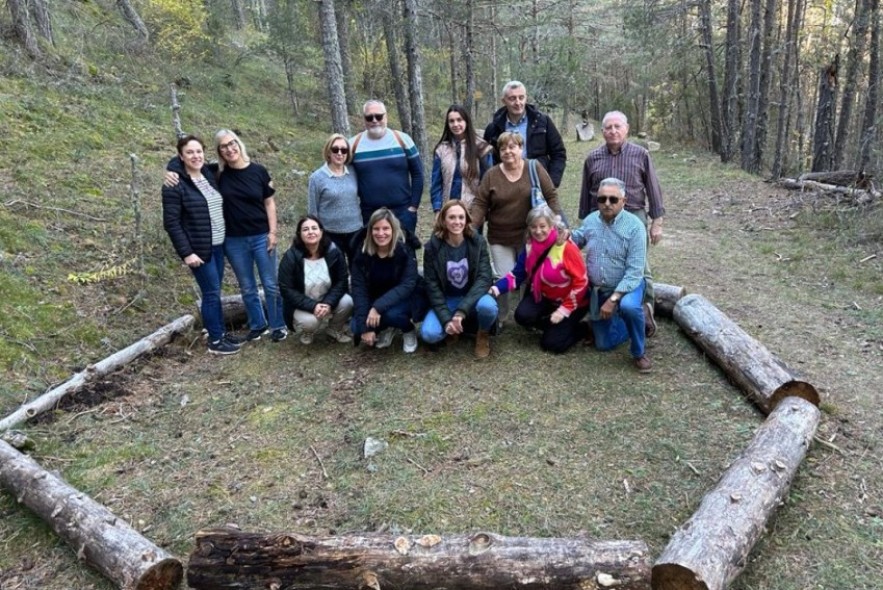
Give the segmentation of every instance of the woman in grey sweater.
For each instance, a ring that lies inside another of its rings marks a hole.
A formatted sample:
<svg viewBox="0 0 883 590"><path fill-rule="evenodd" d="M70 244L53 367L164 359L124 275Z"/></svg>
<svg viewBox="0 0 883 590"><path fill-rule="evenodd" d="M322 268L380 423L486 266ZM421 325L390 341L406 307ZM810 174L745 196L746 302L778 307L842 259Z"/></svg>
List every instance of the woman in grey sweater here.
<svg viewBox="0 0 883 590"><path fill-rule="evenodd" d="M362 221L355 170L347 165L352 160L352 151L346 138L339 134L332 134L326 142L322 152L326 163L310 175L308 197L308 214L320 220L325 229L325 233L340 250L345 253L348 260L352 261L353 251L352 240L362 227Z"/></svg>

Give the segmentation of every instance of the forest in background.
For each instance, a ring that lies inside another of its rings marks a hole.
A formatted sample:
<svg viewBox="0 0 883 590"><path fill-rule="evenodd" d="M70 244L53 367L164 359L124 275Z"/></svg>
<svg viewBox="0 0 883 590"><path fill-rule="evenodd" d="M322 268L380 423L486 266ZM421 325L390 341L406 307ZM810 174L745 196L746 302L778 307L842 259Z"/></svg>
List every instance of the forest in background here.
<svg viewBox="0 0 883 590"><path fill-rule="evenodd" d="M430 143L426 128L450 102L465 104L482 123L498 105L499 88L511 78L524 81L534 102L555 114L565 130L571 114L586 114L598 120L607 110L620 109L630 117L633 128L672 141L699 145L753 173L774 176L845 169L873 175L880 167L880 0L634 0L593 2L574 0L451 0L440 2L417 0L100 0L66 5L40 0L7 0L7 39L14 38L25 55L38 62L53 54L71 60L89 59L84 36L104 44L122 60L156 55L172 64L214 60L234 67L257 54L273 58L285 73L287 101L296 122L306 105L323 110L316 121L347 133L363 99L388 96L403 129L412 134L425 154ZM87 31L77 29L77 11L99 12L102 18ZM75 15L63 33L55 23L69 20L61 11ZM317 83L303 88L304 75Z"/></svg>

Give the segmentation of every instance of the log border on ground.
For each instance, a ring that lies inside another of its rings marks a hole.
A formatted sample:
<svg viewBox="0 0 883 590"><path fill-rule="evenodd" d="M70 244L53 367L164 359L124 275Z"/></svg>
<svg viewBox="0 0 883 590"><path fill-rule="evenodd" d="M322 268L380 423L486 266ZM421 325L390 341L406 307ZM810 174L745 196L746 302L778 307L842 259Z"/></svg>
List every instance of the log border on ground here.
<svg viewBox="0 0 883 590"><path fill-rule="evenodd" d="M124 590L170 590L178 587L183 577L183 567L180 561L165 552L103 506L90 497L44 469L37 462L0 439L0 484L8 489L15 497L43 520L74 549L78 558L84 560Z"/></svg>
<svg viewBox="0 0 883 590"><path fill-rule="evenodd" d="M721 477L716 486L704 496L699 507L689 520L676 531L652 570L652 590L724 590L746 566L749 553L766 529L766 524L787 495L791 483L814 437L821 414L816 406L799 397L788 397L780 403L756 432L752 441Z"/></svg>
<svg viewBox="0 0 883 590"><path fill-rule="evenodd" d="M667 317L671 317L675 306L680 299L687 295L687 291L685 287L653 282L654 294L654 310L657 315L661 314Z"/></svg>
<svg viewBox="0 0 883 590"><path fill-rule="evenodd" d="M199 590L222 588L287 588L291 590L322 587L329 590L362 588L410 590L428 590L442 586L450 590L488 590L498 588L537 590L548 588L594 588L615 587L620 590L649 590L651 557L647 545L641 541L604 541L570 538L544 538L506 537L490 533L438 535L403 535L375 534L310 537L294 533L266 534L247 532L228 527L196 532L196 547L190 556L187 577L189 587Z"/></svg>
<svg viewBox="0 0 883 590"><path fill-rule="evenodd" d="M187 314L162 327L153 333L76 374L64 383L33 400L24 404L18 409L0 421L0 432L10 429L54 407L63 398L79 390L92 380L116 371L137 358L170 342L175 335L191 328L195 322L195 316Z"/></svg>
<svg viewBox="0 0 883 590"><path fill-rule="evenodd" d="M809 383L795 378L787 367L761 343L753 338L707 299L697 294L691 294L680 299L674 309L673 318L679 326L760 408L766 414L772 412L780 401L789 396L800 397L817 406L819 402L819 396L814 386Z"/></svg>

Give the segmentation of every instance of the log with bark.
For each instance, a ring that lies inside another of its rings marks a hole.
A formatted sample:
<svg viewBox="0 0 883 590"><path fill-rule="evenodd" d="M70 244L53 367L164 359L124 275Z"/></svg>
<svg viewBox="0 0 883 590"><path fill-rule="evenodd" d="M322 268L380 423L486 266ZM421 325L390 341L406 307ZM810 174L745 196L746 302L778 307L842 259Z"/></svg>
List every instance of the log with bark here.
<svg viewBox="0 0 883 590"><path fill-rule="evenodd" d="M199 590L284 588L288 590L319 589L427 590L443 587L449 590L522 589L583 589L613 587L620 589L649 589L649 552L645 543L638 541L593 541L576 539L504 537L488 533L469 535L402 535L361 535L315 538L292 533L282 534L246 533L230 527L199 532L196 536L196 548L190 556L187 575L188 586Z"/></svg>
<svg viewBox="0 0 883 590"><path fill-rule="evenodd" d="M806 191L813 191L831 195L842 195L851 198L855 203L860 205L870 203L881 197L881 192L871 187L866 190L862 189L823 183L811 180L805 180L786 178L776 181L777 184L787 189Z"/></svg>
<svg viewBox="0 0 883 590"><path fill-rule="evenodd" d="M853 170L839 170L837 171L813 172L803 173L798 177L797 181L814 181L822 184L843 186L850 187L856 187L862 189L867 189L870 185L873 176Z"/></svg>
<svg viewBox="0 0 883 590"><path fill-rule="evenodd" d="M55 407L61 399L80 390L89 382L114 372L139 357L163 346L172 340L175 335L191 328L196 321L193 315L185 315L164 326L152 334L142 339L78 373L63 384L51 390L32 401L25 404L8 416L0 421L0 432L12 428L21 423Z"/></svg>
<svg viewBox="0 0 883 590"><path fill-rule="evenodd" d="M802 398L788 397L779 404L757 431L751 443L724 473L715 487L705 495L699 507L692 517L676 531L652 570L652 590L724 590L745 567L750 551L765 530L766 524L786 496L792 480L812 441L819 421L820 413L816 407Z"/></svg>
<svg viewBox="0 0 883 590"><path fill-rule="evenodd" d="M221 297L221 303L223 316L226 323L233 326L241 326L246 324L248 319L246 310L241 294L225 295ZM266 304L263 289L258 289L258 295L266 308ZM196 304L197 311L201 309L201 299L197 299Z"/></svg>
<svg viewBox="0 0 883 590"><path fill-rule="evenodd" d="M0 441L0 484L47 523L57 534L73 547L78 558L84 560L118 585L122 590L164 590L178 587L183 577L183 567L180 561L166 553L100 504L44 469L31 458L17 451L5 442Z"/></svg>
<svg viewBox="0 0 883 590"><path fill-rule="evenodd" d="M679 300L688 293L684 287L654 282L653 286L654 290L654 309L656 314L660 314L671 318L675 306Z"/></svg>
<svg viewBox="0 0 883 590"><path fill-rule="evenodd" d="M692 294L681 298L675 306L673 314L674 320L685 333L716 362L719 366L760 408L764 413L769 414L781 400L789 396L798 396L815 405L819 405L819 396L814 386L809 383L795 378L785 364L771 353L765 346L749 335L727 316L701 295Z"/></svg>

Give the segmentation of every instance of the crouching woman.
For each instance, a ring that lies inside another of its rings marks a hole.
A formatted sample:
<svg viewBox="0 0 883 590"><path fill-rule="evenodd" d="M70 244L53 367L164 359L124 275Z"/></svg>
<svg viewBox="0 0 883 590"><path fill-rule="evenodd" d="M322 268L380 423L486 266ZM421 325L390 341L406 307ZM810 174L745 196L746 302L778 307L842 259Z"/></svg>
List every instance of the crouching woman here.
<svg viewBox="0 0 883 590"><path fill-rule="evenodd" d="M442 207L436 219L433 235L424 249L424 283L430 307L421 326L421 336L426 343L433 344L441 341L447 336L456 337L464 333L475 333L475 355L479 358L487 358L490 353L489 334L497 319L498 311L497 301L487 293L492 284L492 274L489 251L486 241L472 228L472 220L461 200L449 200Z"/></svg>
<svg viewBox="0 0 883 590"><path fill-rule="evenodd" d="M347 291L349 276L343 252L332 243L319 220L315 216L307 215L298 220L296 233L291 246L283 257L278 269L278 280L282 297L283 317L289 329L299 331L301 344L311 344L316 333L324 324L326 335L337 342L348 342L352 339L346 332L346 325L352 314L353 302Z"/></svg>
<svg viewBox="0 0 883 590"><path fill-rule="evenodd" d="M403 333L403 350L407 353L415 352L418 345L416 331L412 321L413 302L418 281L417 265L414 250L408 242L398 219L389 209L384 207L375 211L369 218L362 241L357 240L358 247L351 266L351 290L354 303L354 310L351 326L355 342L378 348L385 348L391 345L397 329Z"/></svg>
<svg viewBox="0 0 883 590"><path fill-rule="evenodd" d="M554 353L565 353L572 345L584 339L588 332L587 323L580 321L587 315L589 302L587 296L588 282L587 269L579 248L569 240L560 245L556 243L560 228L558 218L548 206L542 205L531 210L527 216L528 238L525 249L520 253L514 269L496 283L490 291L494 296L514 290L526 283L527 291L515 311L515 321L521 326L539 329L542 333L540 345L542 349Z"/></svg>

